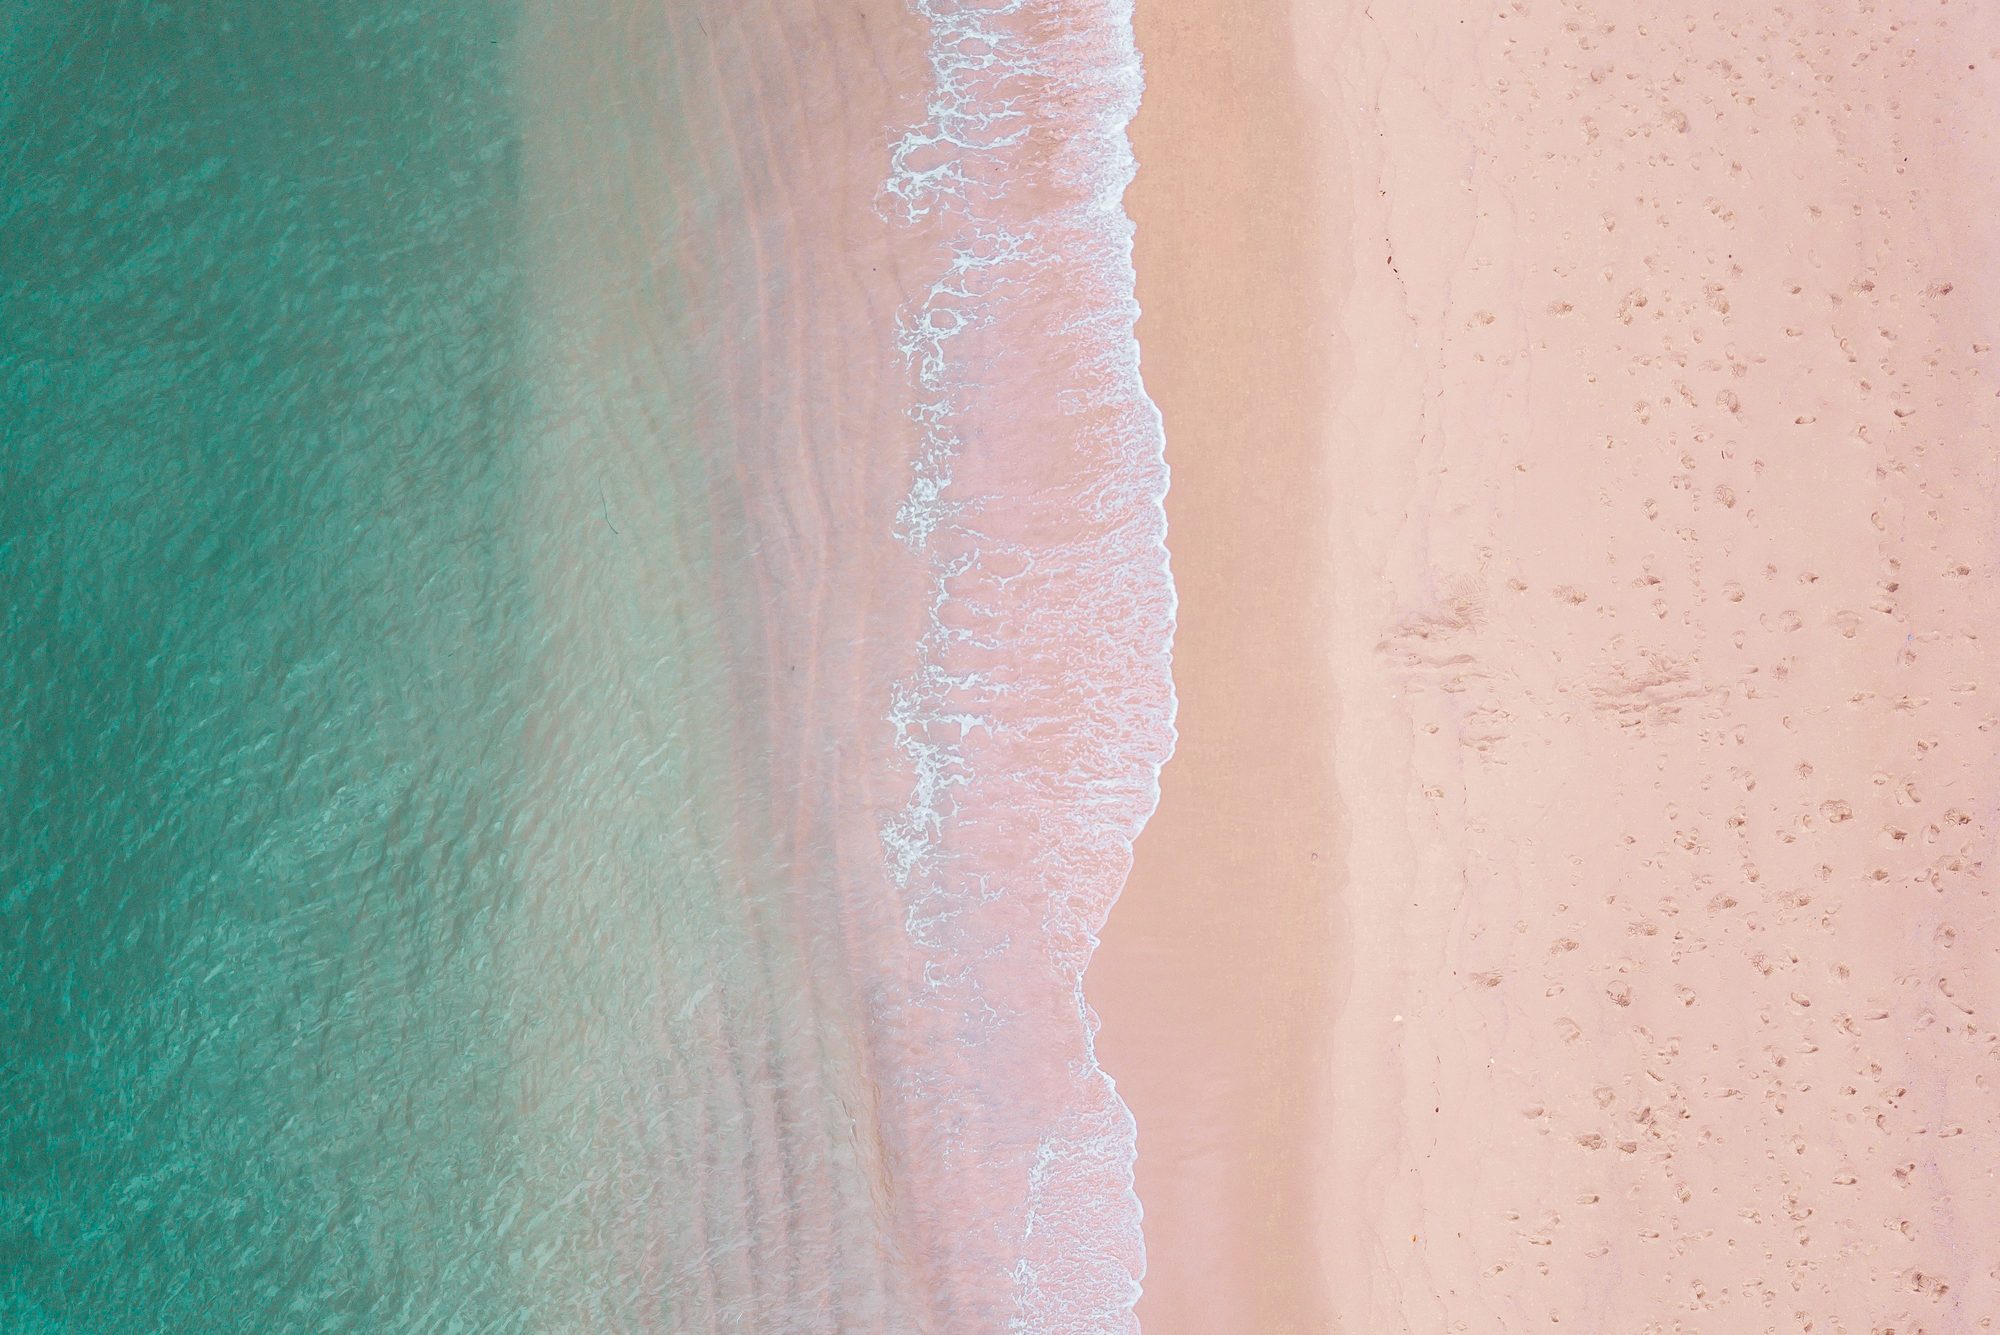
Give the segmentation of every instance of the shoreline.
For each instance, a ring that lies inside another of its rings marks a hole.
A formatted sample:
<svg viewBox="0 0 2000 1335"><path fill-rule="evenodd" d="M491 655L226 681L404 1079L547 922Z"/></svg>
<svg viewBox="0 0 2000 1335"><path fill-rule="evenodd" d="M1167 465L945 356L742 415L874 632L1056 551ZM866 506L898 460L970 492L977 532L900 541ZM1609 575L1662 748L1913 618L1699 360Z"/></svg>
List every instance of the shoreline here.
<svg viewBox="0 0 2000 1335"><path fill-rule="evenodd" d="M1311 350L1335 304L1313 198L1288 184L1324 171L1292 75L1289 14L1278 8L1254 16L1213 0L1167 7L1142 0L1134 21L1148 85L1130 132L1139 171L1125 199L1136 226L1141 372L1166 428L1168 540L1178 596L1174 659L1179 741L1160 778L1160 805L1136 841L1134 867L1084 982L1102 1024L1097 1053L1138 1123L1137 1190L1144 1210L1149 1265L1137 1314L1148 1333L1325 1329L1331 1309L1316 1257L1314 1213L1328 1002L1336 983L1338 937L1329 923L1339 827L1327 773L1333 706L1317 638L1329 611L1319 515L1329 462L1318 447L1324 406L1306 387L1320 382Z"/></svg>

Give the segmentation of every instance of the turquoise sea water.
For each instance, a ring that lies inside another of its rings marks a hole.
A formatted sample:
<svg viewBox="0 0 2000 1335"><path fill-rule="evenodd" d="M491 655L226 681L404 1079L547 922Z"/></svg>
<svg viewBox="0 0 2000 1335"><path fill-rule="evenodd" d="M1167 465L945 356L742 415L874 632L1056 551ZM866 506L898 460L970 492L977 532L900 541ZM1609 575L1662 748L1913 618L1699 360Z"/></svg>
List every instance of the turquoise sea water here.
<svg viewBox="0 0 2000 1335"><path fill-rule="evenodd" d="M536 1191L588 1137L555 1137L530 1051L555 1019L523 991L521 942L537 912L523 868L553 837L521 830L547 774L531 760L546 645L521 515L533 461L518 200L521 170L506 6L427 9L362 1L319 6L10 5L0 57L0 436L0 821L0 1328L9 1331L548 1330L580 1300L555 1274L589 1215L548 1210Z"/></svg>

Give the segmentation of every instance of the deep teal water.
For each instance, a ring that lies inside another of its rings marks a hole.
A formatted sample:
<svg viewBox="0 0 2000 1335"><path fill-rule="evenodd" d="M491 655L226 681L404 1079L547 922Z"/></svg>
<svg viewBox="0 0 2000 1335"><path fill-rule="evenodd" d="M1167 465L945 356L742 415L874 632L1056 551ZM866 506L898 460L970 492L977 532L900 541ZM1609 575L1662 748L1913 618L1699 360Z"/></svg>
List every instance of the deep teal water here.
<svg viewBox="0 0 2000 1335"><path fill-rule="evenodd" d="M550 1142L518 1115L525 1019L501 938L517 928L523 890L510 833L534 774L521 760L537 640L530 573L516 527L531 406L523 370L520 167L507 6L169 4L65 0L0 8L0 1331L556 1330L554 1256L576 1249L580 1215L540 1211L526 1183L548 1174Z"/></svg>

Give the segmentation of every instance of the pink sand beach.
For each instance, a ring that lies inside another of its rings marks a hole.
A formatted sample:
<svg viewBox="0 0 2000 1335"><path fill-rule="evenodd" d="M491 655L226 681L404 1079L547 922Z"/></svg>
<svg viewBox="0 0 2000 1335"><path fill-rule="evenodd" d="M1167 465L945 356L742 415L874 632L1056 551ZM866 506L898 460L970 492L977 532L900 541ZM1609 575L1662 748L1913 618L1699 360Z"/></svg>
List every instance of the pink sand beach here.
<svg viewBox="0 0 2000 1335"><path fill-rule="evenodd" d="M2000 12L1961 2L1621 9L1520 2L1484 7L1140 2L1147 97L1134 126L1141 356L1166 428L1180 744L1086 986L1103 1022L1098 1054L1136 1118L1148 1267L1137 1315L1148 1332L1943 1331L1987 1330L2000 1312L2000 929L1990 867L2000 775L2000 538L1994 312L2000 309Z"/></svg>

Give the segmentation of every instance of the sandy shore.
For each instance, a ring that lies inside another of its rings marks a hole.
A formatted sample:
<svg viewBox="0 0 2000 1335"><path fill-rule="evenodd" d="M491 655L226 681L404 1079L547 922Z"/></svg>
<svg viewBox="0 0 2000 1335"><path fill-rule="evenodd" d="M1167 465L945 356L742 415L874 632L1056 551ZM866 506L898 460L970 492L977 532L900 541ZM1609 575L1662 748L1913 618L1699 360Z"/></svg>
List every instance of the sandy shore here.
<svg viewBox="0 0 2000 1335"><path fill-rule="evenodd" d="M1641 21L1554 5L1259 8L1141 4L1149 98L1135 129L1144 366L1169 428L1183 741L1091 981L1105 1060L1138 1117L1150 1268L1140 1314L1148 1331L1979 1330L2000 1310L2000 1034L2000 929L1988 881L1996 774L1996 421L1992 353L2000 22L1967 6L1897 2L1854 12L1678 7Z"/></svg>
<svg viewBox="0 0 2000 1335"><path fill-rule="evenodd" d="M1127 198L1136 221L1143 373L1165 420L1173 478L1167 513L1180 603L1173 670L1181 700L1177 754L1163 775L1161 807L1139 842L1134 871L1087 981L1104 1021L1099 1053L1140 1122L1138 1181L1152 1261L1138 1315L1149 1332L1323 1329L1329 1307L1311 1220L1322 1167L1327 1030L1337 953L1339 819L1331 798L1331 667L1323 642L1333 618L1324 550L1331 465L1319 428L1331 401L1319 346L1332 335L1339 254L1324 245L1325 208L1298 185L1327 173L1294 76L1289 27L1278 9L1248 15L1224 0L1141 5L1137 26L1149 87L1132 132L1141 171Z"/></svg>

